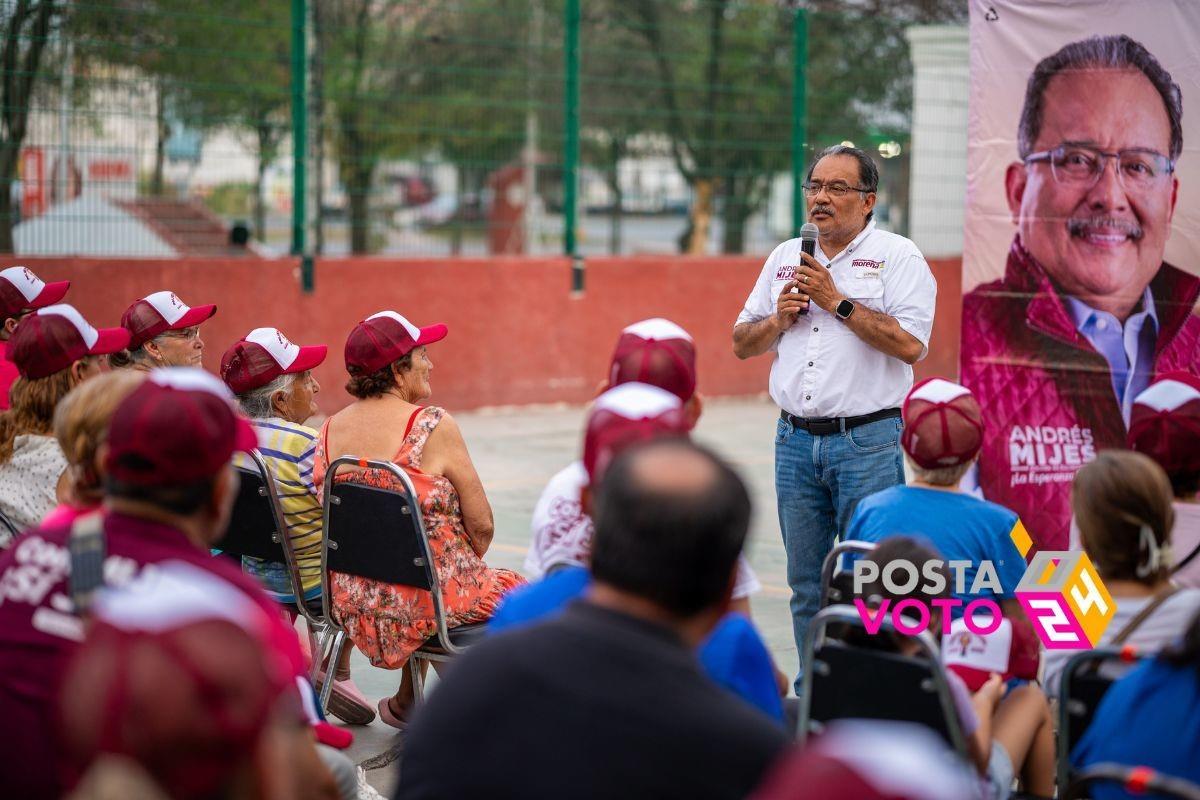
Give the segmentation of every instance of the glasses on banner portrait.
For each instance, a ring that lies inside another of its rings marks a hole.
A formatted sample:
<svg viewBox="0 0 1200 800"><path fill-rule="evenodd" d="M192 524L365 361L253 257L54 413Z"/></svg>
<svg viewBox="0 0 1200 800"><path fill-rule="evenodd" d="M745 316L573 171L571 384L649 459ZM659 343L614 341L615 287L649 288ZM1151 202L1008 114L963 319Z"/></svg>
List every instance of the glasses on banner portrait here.
<svg viewBox="0 0 1200 800"><path fill-rule="evenodd" d="M1060 184L1090 188L1096 184L1104 170L1109 159L1115 161L1117 178L1125 189L1140 190L1153 188L1175 171L1175 164L1168 157L1155 151L1137 148L1113 152L1106 152L1091 146L1067 143L1052 149L1031 154L1024 159L1025 164L1049 163L1053 177Z"/></svg>
<svg viewBox="0 0 1200 800"><path fill-rule="evenodd" d="M865 193L872 193L873 190L863 187L849 186L851 185L841 182L837 182L825 183L817 181L810 181L802 184L805 195L810 198L814 197L824 191L832 197L838 198L843 197L851 191Z"/></svg>

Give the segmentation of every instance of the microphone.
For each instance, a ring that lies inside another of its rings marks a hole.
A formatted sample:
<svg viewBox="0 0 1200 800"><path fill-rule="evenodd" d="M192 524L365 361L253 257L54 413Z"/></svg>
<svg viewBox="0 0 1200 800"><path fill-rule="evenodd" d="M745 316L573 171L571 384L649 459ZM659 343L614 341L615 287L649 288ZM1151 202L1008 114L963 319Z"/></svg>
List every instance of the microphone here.
<svg viewBox="0 0 1200 800"><path fill-rule="evenodd" d="M802 252L815 257L815 251L819 230L815 224L809 222L802 225L800 230L801 248ZM808 313L807 307L799 313L803 315Z"/></svg>

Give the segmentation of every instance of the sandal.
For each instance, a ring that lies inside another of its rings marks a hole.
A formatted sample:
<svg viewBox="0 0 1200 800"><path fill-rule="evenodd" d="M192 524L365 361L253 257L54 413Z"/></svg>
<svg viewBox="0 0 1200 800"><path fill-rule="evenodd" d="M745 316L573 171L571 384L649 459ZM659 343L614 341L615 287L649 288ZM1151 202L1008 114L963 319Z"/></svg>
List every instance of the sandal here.
<svg viewBox="0 0 1200 800"><path fill-rule="evenodd" d="M393 712L391 706L392 697L385 697L380 700L377 705L379 719L386 724L399 730L406 730L408 723L407 713L398 715Z"/></svg>

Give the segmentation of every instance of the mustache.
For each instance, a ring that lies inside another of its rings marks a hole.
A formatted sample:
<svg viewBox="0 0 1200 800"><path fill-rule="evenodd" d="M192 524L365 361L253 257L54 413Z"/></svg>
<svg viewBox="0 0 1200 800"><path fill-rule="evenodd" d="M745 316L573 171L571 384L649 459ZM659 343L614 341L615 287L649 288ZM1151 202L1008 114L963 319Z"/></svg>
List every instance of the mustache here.
<svg viewBox="0 0 1200 800"><path fill-rule="evenodd" d="M824 204L816 205L810 208L809 213L812 214L820 212L831 216L834 215L834 209L832 205Z"/></svg>
<svg viewBox="0 0 1200 800"><path fill-rule="evenodd" d="M1085 218L1070 218L1066 223L1071 236L1082 236L1087 229L1106 230L1115 233L1122 233L1134 241L1140 240L1144 234L1142 227L1137 222L1124 219L1101 216L1096 216Z"/></svg>

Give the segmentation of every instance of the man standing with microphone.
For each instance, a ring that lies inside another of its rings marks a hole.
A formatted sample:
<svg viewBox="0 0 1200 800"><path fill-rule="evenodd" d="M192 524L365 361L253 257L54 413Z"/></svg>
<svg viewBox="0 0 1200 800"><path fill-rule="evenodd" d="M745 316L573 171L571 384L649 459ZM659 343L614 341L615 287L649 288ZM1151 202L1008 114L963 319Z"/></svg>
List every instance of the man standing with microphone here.
<svg viewBox="0 0 1200 800"><path fill-rule="evenodd" d="M819 607L821 564L862 498L904 481L900 439L900 405L913 383L912 364L926 356L934 312L936 283L922 254L909 239L876 228L872 218L878 184L878 169L870 157L855 147L840 145L824 149L809 168L804 187L816 246L800 237L780 244L770 255L733 328L733 350L741 360L775 350L769 385L770 396L781 408L775 439L778 515L787 554L794 636L802 659L806 626Z"/></svg>

